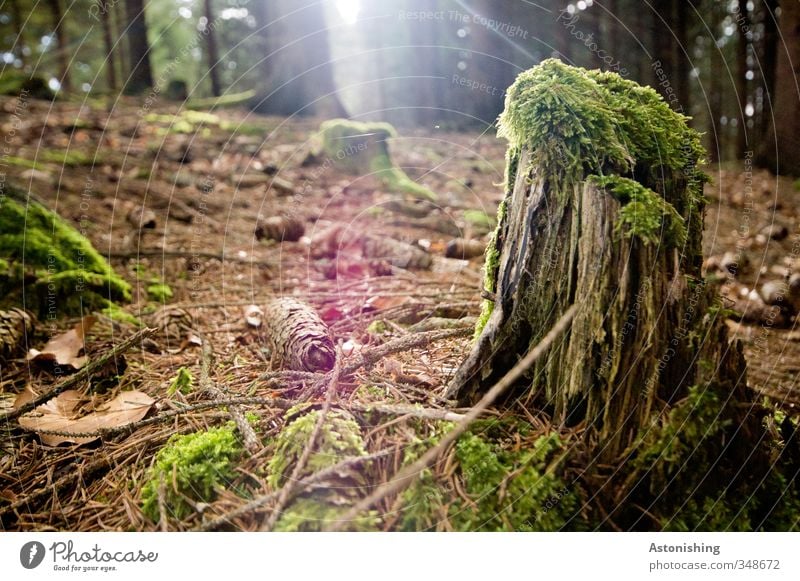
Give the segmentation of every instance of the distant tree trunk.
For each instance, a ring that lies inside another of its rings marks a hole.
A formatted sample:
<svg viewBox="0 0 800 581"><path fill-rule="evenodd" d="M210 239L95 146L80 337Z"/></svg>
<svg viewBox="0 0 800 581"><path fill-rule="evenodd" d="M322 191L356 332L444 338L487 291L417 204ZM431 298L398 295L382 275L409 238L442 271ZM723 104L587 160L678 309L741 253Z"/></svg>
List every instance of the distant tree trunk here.
<svg viewBox="0 0 800 581"><path fill-rule="evenodd" d="M604 34L608 40L609 48L613 60L618 61L621 57L620 51L621 41L620 34L622 34L616 22L622 17L618 12L618 0L608 0L605 4L606 8Z"/></svg>
<svg viewBox="0 0 800 581"><path fill-rule="evenodd" d="M675 42L673 38L674 31L673 0L663 0L652 3L653 9L651 16L651 27L650 31L652 58L660 62L669 82L667 86L662 85L662 81L655 75L655 67L650 67L654 75L653 80L653 86L673 108L677 108L676 97L671 97L667 87L674 92L677 81L677 65L674 59L675 54L673 49Z"/></svg>
<svg viewBox="0 0 800 581"><path fill-rule="evenodd" d="M207 21L204 33L206 38L207 53L209 65L209 74L213 96L217 97L222 94L222 87L220 79L218 66L219 60L215 28L215 19L211 0L204 0L204 13Z"/></svg>
<svg viewBox="0 0 800 581"><path fill-rule="evenodd" d="M116 2L113 4L112 23L113 29L116 33L116 39L125 39L125 32L127 16L124 13L124 8L120 6L121 2ZM118 66L119 78L123 81L128 78L129 73L127 66L129 62L127 46L125 41L117 41Z"/></svg>
<svg viewBox="0 0 800 581"><path fill-rule="evenodd" d="M720 48L717 44L717 38L720 33L721 9L715 2L710 8L709 22L710 36L708 49L709 53L708 86L708 127L707 131L709 142L708 148L709 160L713 162L719 162L722 156L721 152L722 140L720 133L720 120L722 113L722 107L723 97L721 84L723 67L723 59Z"/></svg>
<svg viewBox="0 0 800 581"><path fill-rule="evenodd" d="M585 425L587 439L597 446L598 459L618 458L665 405L683 398L690 386L708 381L735 385L739 396L746 387L741 380L744 363L741 349L727 347L722 319L705 315L714 293L701 279L702 201L696 166L700 154L697 136L677 116L655 128L691 152L679 166L664 167L665 141L634 161L635 170L613 169L605 155L595 153L620 135L588 136L589 147L580 150L570 138L572 124L584 126L580 116L608 101L601 83L576 88L575 73L562 70L545 61L547 86L521 94L512 87L501 125L510 140L504 208L487 257L487 291L494 295L492 311L468 356L458 370L446 394L466 405L473 404L529 350L573 303L579 306L570 330L529 373L512 397L514 402L550 414L555 425ZM617 109L623 117L610 120L610 127L639 127L655 118L655 109L665 106L644 93ZM605 182L582 176L584 171L620 175ZM653 220L645 217L644 205L663 205ZM671 237L678 222L684 224L684 236ZM648 221L654 229L647 234L636 226ZM587 100L566 96L566 89L587 96ZM564 87L550 80L565 75ZM585 170L602 158L603 167ZM695 344L694 336L706 338Z"/></svg>
<svg viewBox="0 0 800 581"><path fill-rule="evenodd" d="M778 52L774 94L772 96L772 115L770 119L774 119L764 143L764 160L770 170L782 174L800 175L800 95L797 88L797 80L800 76L800 3L793 1L785 1L780 3L781 8L779 25L782 39Z"/></svg>
<svg viewBox="0 0 800 581"><path fill-rule="evenodd" d="M412 68L415 74L425 78L413 80L418 90L414 100L421 107L415 111L414 116L416 124L429 127L441 118L442 113L441 109L443 104L441 100L442 90L442 82L439 66L439 44L437 40L437 33L441 27L441 22L430 21L417 23L410 29L412 49L416 63ZM415 0L408 5L408 10L432 10L430 0Z"/></svg>
<svg viewBox="0 0 800 581"><path fill-rule="evenodd" d="M153 86L153 80L150 61L149 47L147 35L147 26L145 16L145 0L126 0L127 32L129 64L129 70L128 81L125 87L125 92L129 94L139 94Z"/></svg>
<svg viewBox="0 0 800 581"><path fill-rule="evenodd" d="M737 159L742 159L749 148L747 122L748 118L745 111L749 98L747 75L748 66L747 61L748 56L751 21L747 6L749 0L738 0L738 17L737 28L738 32L737 45L736 90L740 114L737 130L736 151Z"/></svg>
<svg viewBox="0 0 800 581"><path fill-rule="evenodd" d="M759 45L758 53L761 66L761 83L756 92L760 97L756 103L756 132L758 145L756 149L756 160L759 165L767 165L765 141L771 126L771 119L775 86L775 80L778 44L778 26L775 11L778 5L778 0L762 0L759 4L760 21L763 27L762 39Z"/></svg>
<svg viewBox="0 0 800 581"><path fill-rule="evenodd" d="M61 75L60 83L63 90L67 92L71 90L69 71L69 50L62 13L59 0L46 0L47 5L51 15L52 23L57 42L57 54Z"/></svg>
<svg viewBox="0 0 800 581"><path fill-rule="evenodd" d="M102 27L104 44L106 52L106 71L109 88L113 93L118 90L114 49L111 16L110 12L113 7L108 0L103 0L100 6L100 15Z"/></svg>
<svg viewBox="0 0 800 581"><path fill-rule="evenodd" d="M674 15L674 30L676 38L674 44L674 49L677 85L676 89L681 111L686 115L691 115L690 82L692 51L689 45L688 27L694 16L690 3L686 0L675 0Z"/></svg>
<svg viewBox="0 0 800 581"><path fill-rule="evenodd" d="M25 60L24 49L25 45L23 31L22 20L22 16L18 0L10 0L10 6L13 29L16 36L15 45L14 43L16 57L20 59L24 68Z"/></svg>
<svg viewBox="0 0 800 581"><path fill-rule="evenodd" d="M260 113L280 115L309 115L314 114L326 117L347 117L346 112L337 95L334 81L324 14L324 3L312 3L300 9L290 0L278 0L269 7L272 25L262 30L272 54L263 61L266 81L261 95L257 97L253 107Z"/></svg>

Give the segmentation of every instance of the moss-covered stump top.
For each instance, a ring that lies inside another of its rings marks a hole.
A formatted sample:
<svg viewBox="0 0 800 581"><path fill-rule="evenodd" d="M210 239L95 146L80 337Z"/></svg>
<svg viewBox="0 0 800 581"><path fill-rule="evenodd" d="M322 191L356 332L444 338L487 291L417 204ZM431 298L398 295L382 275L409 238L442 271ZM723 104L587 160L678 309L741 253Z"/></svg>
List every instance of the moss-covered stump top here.
<svg viewBox="0 0 800 581"><path fill-rule="evenodd" d="M116 274L108 263L83 235L56 214L33 202L25 204L10 197L0 198L0 255L5 260L0 265L0 289L4 296L2 303L22 304L50 317L79 314L84 311L111 307L115 301L130 301L131 290L129 284ZM24 199L25 193L13 189L12 194L19 199Z"/></svg>
<svg viewBox="0 0 800 581"><path fill-rule="evenodd" d="M667 243L681 245L691 270L699 270L702 231L703 185L707 178L698 167L705 157L698 133L686 124L689 118L672 110L656 91L620 77L617 73L584 70L550 59L519 75L507 93L505 110L500 117L498 134L510 141L507 168L507 187L511 188L517 176L519 157L523 147L529 153L530 167L535 167L552 190L562 197L577 183L591 176L615 176L632 179L665 200L685 222L686 238L664 238ZM676 230L671 210L641 192L632 208L627 209L626 222L630 225L636 221L632 232L646 241L668 230Z"/></svg>
<svg viewBox="0 0 800 581"><path fill-rule="evenodd" d="M381 122L364 123L343 119L331 119L320 124L319 139L319 149L323 155L341 170L354 175L364 175L373 174L389 189L396 192L405 193L413 197L434 201L437 197L435 193L410 179L403 170L394 165L389 154L388 139L397 136L397 132L390 124Z"/></svg>

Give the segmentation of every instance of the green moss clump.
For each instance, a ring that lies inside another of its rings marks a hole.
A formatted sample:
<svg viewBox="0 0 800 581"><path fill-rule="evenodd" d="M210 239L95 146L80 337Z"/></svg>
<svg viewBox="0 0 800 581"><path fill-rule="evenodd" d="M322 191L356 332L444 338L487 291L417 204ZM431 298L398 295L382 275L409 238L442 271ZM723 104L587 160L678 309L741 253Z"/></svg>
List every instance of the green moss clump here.
<svg viewBox="0 0 800 581"><path fill-rule="evenodd" d="M168 396L172 396L179 392L185 395L191 393L194 383L194 379L190 371L185 367L180 367L171 381L167 391Z"/></svg>
<svg viewBox="0 0 800 581"><path fill-rule="evenodd" d="M765 450L753 450L751 444L740 450L741 427L732 420L734 403L727 392L714 384L690 387L686 397L675 405L664 418L642 431L630 464L648 485L653 500L649 501L649 512L658 519L661 529L683 531L702 530L719 531L736 530L740 531L761 530L783 531L800 529L800 493L783 472L783 462L774 461L766 465L745 465ZM765 440L756 445L769 446Z"/></svg>
<svg viewBox="0 0 800 581"><path fill-rule="evenodd" d="M341 520L351 506L339 506L325 502L315 498L305 497L297 500L284 512L274 528L275 532L316 532ZM349 521L343 529L349 532L366 532L375 531L380 521L375 511L371 511L366 515Z"/></svg>
<svg viewBox="0 0 800 581"><path fill-rule="evenodd" d="M381 335L387 332L388 328L384 320L374 320L367 328L367 333L373 335Z"/></svg>
<svg viewBox="0 0 800 581"><path fill-rule="evenodd" d="M496 292L496 278L499 267L500 253L498 246L499 226L505 217L507 209L508 198L504 198L498 206L497 215L497 222L498 226L491 235L485 254L484 273L484 288L489 292ZM481 312L476 323L475 333L474 337L476 338L480 335L489 319L494 309L494 301L488 300L484 300L482 304Z"/></svg>
<svg viewBox="0 0 800 581"><path fill-rule="evenodd" d="M91 165L93 164L93 157L85 152L78 150L41 150L38 154L37 159L44 162L57 164L64 167L73 167Z"/></svg>
<svg viewBox="0 0 800 581"><path fill-rule="evenodd" d="M461 479L463 489L470 501L461 500L445 483L437 482L431 470L424 470L403 495L403 516L400 527L404 530L434 530L440 522L447 520L456 531L554 531L566 528L580 529L583 521L575 516L581 503L577 492L569 488L557 474L560 462L558 452L563 450L563 445L556 433L537 438L531 447L518 451L508 451L500 444L502 428L497 426L486 428L476 424L470 432L460 437L455 445L458 470L456 477ZM423 451L436 443L452 424L445 424L441 432L406 449L404 463L411 463ZM522 433L526 433L524 426L519 426Z"/></svg>
<svg viewBox="0 0 800 581"><path fill-rule="evenodd" d="M348 457L366 455L360 427L348 413L340 410L331 410L324 421L316 442L315 450L311 455L300 477L304 477L331 466ZM268 465L268 483L275 488L279 488L291 473L294 466L308 443L320 414L320 410L314 410L301 416L283 429L277 439L276 450Z"/></svg>
<svg viewBox="0 0 800 581"><path fill-rule="evenodd" d="M142 490L142 507L144 514L157 523L160 517L158 503L159 490L163 483L165 491L165 507L170 515L179 519L185 518L193 512L192 502L210 502L216 497L218 488L225 487L235 477L234 462L242 454L242 448L231 425L185 435L174 435L156 455L154 464L149 473L147 481Z"/></svg>
<svg viewBox="0 0 800 581"><path fill-rule="evenodd" d="M170 286L162 282L154 282L147 287L148 296L153 300L162 303L164 303L173 298L173 292Z"/></svg>
<svg viewBox="0 0 800 581"><path fill-rule="evenodd" d="M318 139L320 143L319 148L324 155L344 171L353 174L374 174L389 190L408 194L416 198L434 201L437 197L435 193L410 179L403 170L393 164L389 152L387 139L397 136L396 130L388 123L364 123L341 119L327 120L321 124Z"/></svg>
<svg viewBox="0 0 800 581"><path fill-rule="evenodd" d="M647 243L655 244L663 239L669 246L682 246L686 241L687 233L684 220L670 203L653 191L630 179L617 176L590 176L591 180L600 188L612 193L623 205L620 211L620 220L617 226L628 237L636 237Z"/></svg>
<svg viewBox="0 0 800 581"><path fill-rule="evenodd" d="M465 221L476 227L490 229L494 228L495 224L494 219L487 214L487 213L480 210L465 210L463 214Z"/></svg>
<svg viewBox="0 0 800 581"><path fill-rule="evenodd" d="M287 507L276 525L276 531L316 531L341 518L350 506L361 496L360 491L365 482L364 478L356 469L346 470L317 483ZM339 463L347 458L367 455L360 428L350 414L342 410L330 410L322 423L313 451L298 477L303 478ZM285 427L278 436L274 454L268 465L268 483L276 489L284 485L309 442L321 413L320 409L314 410L300 416ZM376 513L371 513L348 524L347 530L375 530L378 520ZM295 408L286 413L290 417L299 411Z"/></svg>
<svg viewBox="0 0 800 581"><path fill-rule="evenodd" d="M110 266L85 237L56 214L34 203L24 205L8 197L0 201L0 254L14 266L8 271L11 275L0 278L0 289L7 302L21 302L23 277L26 283L25 305L50 318L57 314L74 315L90 310L100 310L108 307L116 301L130 301L131 287L112 270Z"/></svg>

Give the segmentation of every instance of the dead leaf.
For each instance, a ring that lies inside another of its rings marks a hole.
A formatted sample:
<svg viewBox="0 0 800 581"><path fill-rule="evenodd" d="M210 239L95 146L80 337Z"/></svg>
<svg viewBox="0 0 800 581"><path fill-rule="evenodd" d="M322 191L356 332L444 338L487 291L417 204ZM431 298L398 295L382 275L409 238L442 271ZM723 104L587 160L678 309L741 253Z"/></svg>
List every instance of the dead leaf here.
<svg viewBox="0 0 800 581"><path fill-rule="evenodd" d="M84 339L86 334L94 324L96 319L90 315L83 318L74 328L51 339L44 347L42 351L30 349L27 356L28 360L46 367L51 367L57 372L69 372L76 371L84 366L87 361L87 357L83 355L85 347Z"/></svg>
<svg viewBox="0 0 800 581"><path fill-rule="evenodd" d="M370 310L384 310L406 304L412 300L407 296L385 296L377 295L369 298L366 302L365 306Z"/></svg>
<svg viewBox="0 0 800 581"><path fill-rule="evenodd" d="M244 308L244 313L245 321L249 326L257 328L262 325L263 310L259 306L255 305L250 305Z"/></svg>
<svg viewBox="0 0 800 581"><path fill-rule="evenodd" d="M14 400L13 405L13 409L17 409L30 402L34 400L37 396L36 392L33 389L28 383L23 390L23 391L18 394Z"/></svg>
<svg viewBox="0 0 800 581"><path fill-rule="evenodd" d="M154 402L152 398L140 391L121 392L112 400L97 407L96 411L77 417L78 409L83 397L80 393L74 390L68 390L38 408L32 413L23 416L18 420L21 426L34 432L45 431L60 431L60 435L40 433L39 437L45 445L55 446L66 442L84 444L97 440L97 436L89 437L69 435L96 431L102 429L120 427L140 420L148 413Z"/></svg>

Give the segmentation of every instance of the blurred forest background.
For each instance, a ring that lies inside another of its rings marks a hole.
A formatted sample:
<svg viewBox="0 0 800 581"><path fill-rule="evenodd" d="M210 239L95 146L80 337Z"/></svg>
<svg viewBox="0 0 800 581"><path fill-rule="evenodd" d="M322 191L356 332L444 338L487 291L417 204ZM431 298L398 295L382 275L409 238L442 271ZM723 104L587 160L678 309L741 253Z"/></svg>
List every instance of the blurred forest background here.
<svg viewBox="0 0 800 581"><path fill-rule="evenodd" d="M609 69L635 81L656 87L674 108L694 118L694 126L704 132L711 162L740 159L753 154L758 164L777 173L800 174L800 114L796 71L800 58L800 4L783 0L581 0L573 3L560 0L328 0L4 0L0 6L0 35L3 64L0 91L13 94L22 80L67 99L113 99L118 95L148 94L153 98L193 101L222 96L265 114L343 116L431 128L490 130L503 105L504 92L518 73L553 55L583 67Z"/></svg>

